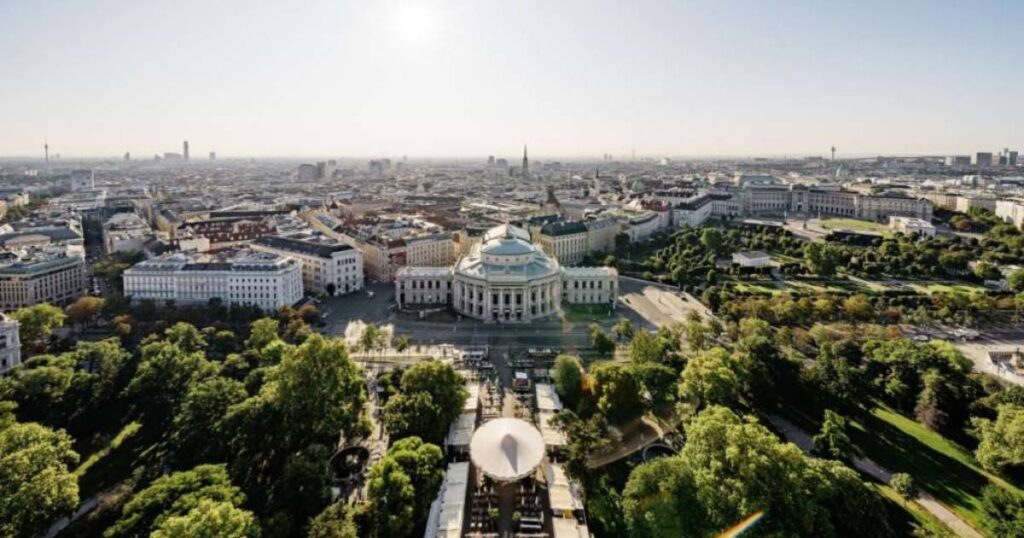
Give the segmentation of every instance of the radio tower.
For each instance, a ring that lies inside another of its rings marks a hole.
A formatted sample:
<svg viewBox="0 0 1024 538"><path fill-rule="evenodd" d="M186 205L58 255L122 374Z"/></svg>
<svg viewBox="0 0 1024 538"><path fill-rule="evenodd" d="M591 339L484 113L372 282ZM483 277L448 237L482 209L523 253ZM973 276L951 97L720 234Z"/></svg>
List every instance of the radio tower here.
<svg viewBox="0 0 1024 538"><path fill-rule="evenodd" d="M835 155L836 150L835 146L832 146L831 149L831 164L834 165Z"/></svg>
<svg viewBox="0 0 1024 538"><path fill-rule="evenodd" d="M49 160L48 143L48 141L44 139L44 153L45 163L48 167Z"/></svg>

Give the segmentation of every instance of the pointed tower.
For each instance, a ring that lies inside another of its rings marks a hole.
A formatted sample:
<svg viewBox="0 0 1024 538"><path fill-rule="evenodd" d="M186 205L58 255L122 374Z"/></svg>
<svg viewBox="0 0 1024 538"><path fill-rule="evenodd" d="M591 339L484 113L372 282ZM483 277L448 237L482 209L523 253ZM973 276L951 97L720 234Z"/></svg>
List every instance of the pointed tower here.
<svg viewBox="0 0 1024 538"><path fill-rule="evenodd" d="M524 147L522 163L522 172L523 178L530 178L529 169L529 165L527 153L527 147L524 143Z"/></svg>

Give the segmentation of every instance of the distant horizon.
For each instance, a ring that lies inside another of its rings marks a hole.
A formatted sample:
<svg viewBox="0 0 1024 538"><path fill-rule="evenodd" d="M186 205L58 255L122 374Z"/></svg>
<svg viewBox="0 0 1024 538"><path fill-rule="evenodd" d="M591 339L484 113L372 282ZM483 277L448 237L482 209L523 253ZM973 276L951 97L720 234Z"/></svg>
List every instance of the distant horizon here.
<svg viewBox="0 0 1024 538"><path fill-rule="evenodd" d="M174 160L170 162L206 163L220 161L258 159L287 161L296 160L342 160L365 161L380 159L399 161L404 157L411 161L485 161L492 156L496 159L507 159L510 165L518 165L522 155L511 156L500 154L472 155L468 154L436 155L387 154L381 155L293 154L240 154L223 155L218 152L215 160L209 159L207 151L198 156L190 151L190 161ZM630 154L623 156L612 154L612 162L628 163L666 158L671 160L772 159L830 158L830 154L826 152L821 154L815 153L759 154L755 153L717 154L679 154L671 155L637 154L635 158ZM981 149L976 151L919 153L871 152L847 154L836 152L836 160L884 157L899 158L942 158L950 156L973 156L978 152L991 152L995 157L1003 148L997 150ZM56 165L73 160L123 162L124 154L68 155L61 153L59 160L51 150L50 165ZM532 150L528 153L530 161L568 161L595 160L603 163L601 154L554 155L534 154ZM44 155L0 155L0 161L45 161ZM132 151L129 162L156 162L154 152L137 155ZM160 152L160 161L164 161L163 153L176 153L180 152Z"/></svg>

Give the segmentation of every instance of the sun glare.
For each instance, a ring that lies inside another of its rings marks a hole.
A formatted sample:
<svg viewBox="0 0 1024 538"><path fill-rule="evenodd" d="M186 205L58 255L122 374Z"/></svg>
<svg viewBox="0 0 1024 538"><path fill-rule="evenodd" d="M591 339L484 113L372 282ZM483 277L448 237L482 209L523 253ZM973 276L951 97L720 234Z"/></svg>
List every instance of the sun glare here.
<svg viewBox="0 0 1024 538"><path fill-rule="evenodd" d="M395 4L391 10L392 23L397 37L403 40L418 43L422 43L432 40L438 31L439 19L436 7L431 2L415 1L406 1Z"/></svg>

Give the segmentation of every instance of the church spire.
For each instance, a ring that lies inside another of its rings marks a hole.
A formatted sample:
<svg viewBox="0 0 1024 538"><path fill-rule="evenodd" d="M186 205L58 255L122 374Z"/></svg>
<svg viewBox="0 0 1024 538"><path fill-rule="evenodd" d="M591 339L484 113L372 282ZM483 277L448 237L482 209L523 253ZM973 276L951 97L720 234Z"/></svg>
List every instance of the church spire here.
<svg viewBox="0 0 1024 538"><path fill-rule="evenodd" d="M527 153L527 147L524 143L524 147L522 163L522 174L524 178L529 178L529 165Z"/></svg>

